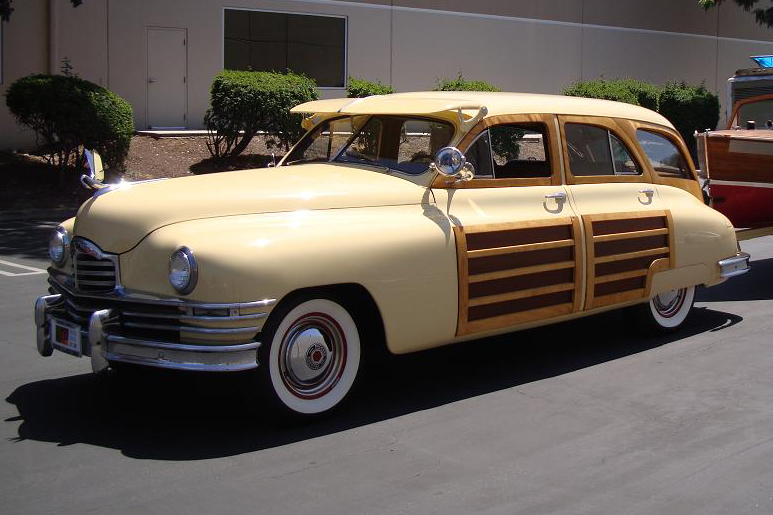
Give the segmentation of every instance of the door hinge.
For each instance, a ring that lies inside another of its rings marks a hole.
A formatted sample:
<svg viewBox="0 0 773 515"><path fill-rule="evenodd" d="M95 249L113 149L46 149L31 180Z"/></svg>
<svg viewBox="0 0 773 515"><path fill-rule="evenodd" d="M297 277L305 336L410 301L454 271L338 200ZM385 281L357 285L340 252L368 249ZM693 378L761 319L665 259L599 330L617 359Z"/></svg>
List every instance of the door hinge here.
<svg viewBox="0 0 773 515"><path fill-rule="evenodd" d="M183 82L186 83L187 81L187 77L183 77Z"/></svg>
<svg viewBox="0 0 773 515"><path fill-rule="evenodd" d="M186 46L187 45L187 41L185 38L183 41L183 46Z"/></svg>
<svg viewBox="0 0 773 515"><path fill-rule="evenodd" d="M183 120L187 120L187 114L184 113L183 116Z"/></svg>

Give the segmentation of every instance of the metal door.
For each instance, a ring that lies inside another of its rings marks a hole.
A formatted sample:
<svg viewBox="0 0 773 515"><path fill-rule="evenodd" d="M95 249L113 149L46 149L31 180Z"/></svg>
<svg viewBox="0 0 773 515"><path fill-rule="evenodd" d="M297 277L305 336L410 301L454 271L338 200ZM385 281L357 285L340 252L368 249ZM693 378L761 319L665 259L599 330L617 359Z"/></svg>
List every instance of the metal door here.
<svg viewBox="0 0 773 515"><path fill-rule="evenodd" d="M160 28L148 28L147 45L147 120L149 128L187 128L187 52L186 29Z"/></svg>

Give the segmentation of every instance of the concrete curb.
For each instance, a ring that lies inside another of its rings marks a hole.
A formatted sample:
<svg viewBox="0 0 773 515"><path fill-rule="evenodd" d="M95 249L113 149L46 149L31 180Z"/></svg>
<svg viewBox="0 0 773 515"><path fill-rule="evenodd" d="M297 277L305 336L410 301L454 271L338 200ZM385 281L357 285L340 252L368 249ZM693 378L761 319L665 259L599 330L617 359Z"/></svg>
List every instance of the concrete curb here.
<svg viewBox="0 0 773 515"><path fill-rule="evenodd" d="M60 209L37 209L13 211L0 211L0 222L14 221L33 220L60 221L74 216L77 212L77 208L62 208Z"/></svg>

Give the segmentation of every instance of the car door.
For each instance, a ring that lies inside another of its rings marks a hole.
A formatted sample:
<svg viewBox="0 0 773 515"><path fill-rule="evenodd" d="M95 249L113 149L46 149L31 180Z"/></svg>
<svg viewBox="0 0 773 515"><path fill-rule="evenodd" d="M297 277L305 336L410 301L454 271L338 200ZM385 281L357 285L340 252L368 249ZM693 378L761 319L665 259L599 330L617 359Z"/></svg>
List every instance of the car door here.
<svg viewBox="0 0 773 515"><path fill-rule="evenodd" d="M670 211L665 207L653 185L649 169L624 126L625 120L585 116L559 116L567 188L573 205L582 220L585 240L586 283L584 305L586 310L648 298L653 274L658 271L674 267L673 223Z"/></svg>
<svg viewBox="0 0 773 515"><path fill-rule="evenodd" d="M459 302L457 336L503 328L568 314L579 310L583 260L580 220L567 200L567 191L562 182L560 153L552 117L543 115L492 117L481 122L469 132L459 146L475 169L475 177L468 181L447 182L440 176L432 187L439 207L451 218L457 249Z"/></svg>

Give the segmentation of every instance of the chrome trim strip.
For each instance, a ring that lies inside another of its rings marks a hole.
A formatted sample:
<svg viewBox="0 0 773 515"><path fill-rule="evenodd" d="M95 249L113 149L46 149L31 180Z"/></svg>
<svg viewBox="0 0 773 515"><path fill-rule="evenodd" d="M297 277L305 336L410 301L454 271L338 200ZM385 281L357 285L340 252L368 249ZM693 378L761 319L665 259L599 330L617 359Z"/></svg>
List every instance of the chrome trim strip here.
<svg viewBox="0 0 773 515"><path fill-rule="evenodd" d="M739 252L733 257L721 260L718 263L720 270L720 277L727 278L737 276L748 272L750 268L749 264L750 254L743 252Z"/></svg>
<svg viewBox="0 0 773 515"><path fill-rule="evenodd" d="M160 330L165 330L179 332L188 332L206 334L230 334L257 333L260 327L254 326L239 328L224 328L220 329L214 328L203 328L191 326L169 325L148 324L133 322L123 322L122 326L127 327Z"/></svg>
<svg viewBox="0 0 773 515"><path fill-rule="evenodd" d="M230 345L202 345L180 344L130 338L116 335L108 335L106 340L110 343L120 343L129 345L171 350L175 350L197 352L237 352L258 349L262 343L257 341L244 344Z"/></svg>
<svg viewBox="0 0 773 515"><path fill-rule="evenodd" d="M159 319L170 319L182 321L231 321L254 320L265 318L268 313L261 313L233 316L205 316L189 315L181 313L177 314L144 313L139 312L122 310L122 315L128 317L154 318Z"/></svg>
<svg viewBox="0 0 773 515"><path fill-rule="evenodd" d="M230 365L216 364L178 363L167 361L160 358L153 359L149 358L130 356L119 354L107 353L106 358L109 361L114 361L168 369L209 372L235 372L253 369L258 367L257 362Z"/></svg>
<svg viewBox="0 0 773 515"><path fill-rule="evenodd" d="M53 272L68 277L67 274L53 268L49 268L49 284L56 288L60 288L73 297L88 298L102 300L132 302L142 304L172 306L185 308L206 309L245 309L265 307L269 307L276 303L276 299L265 299L258 301L227 303L208 303L170 298L162 298L133 292L121 289L100 295L96 295L82 292L75 292L52 278Z"/></svg>

